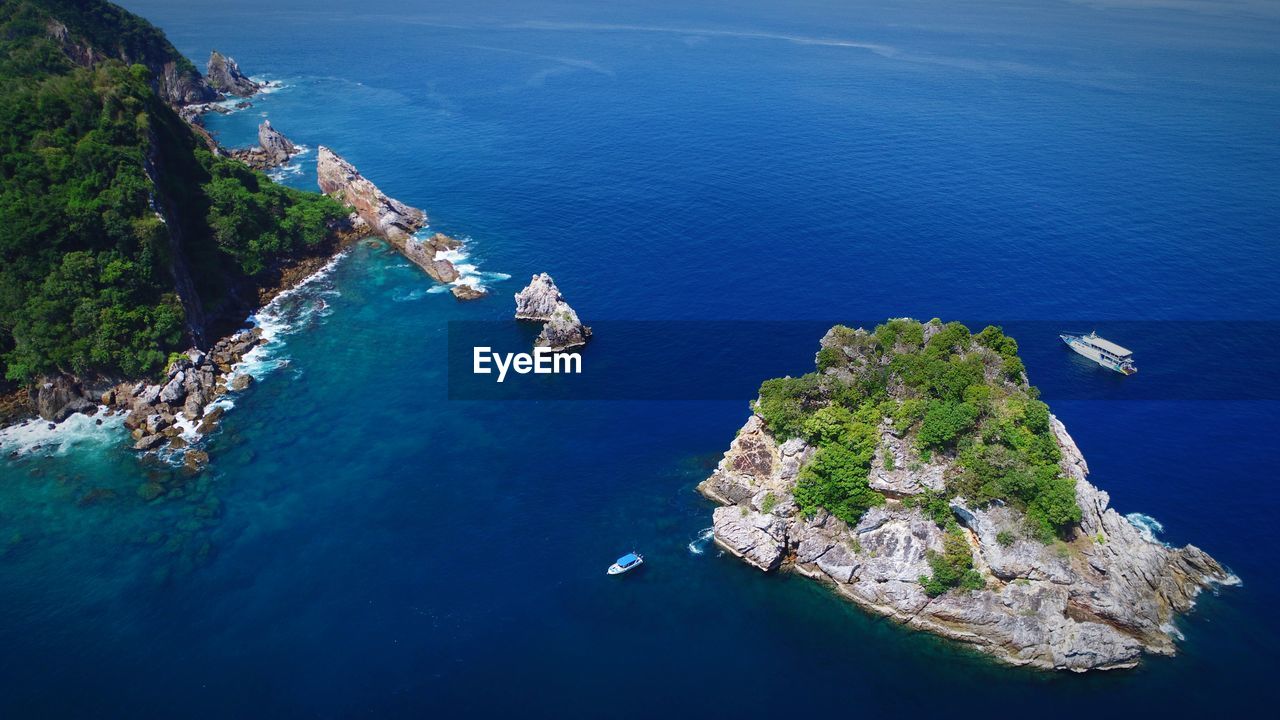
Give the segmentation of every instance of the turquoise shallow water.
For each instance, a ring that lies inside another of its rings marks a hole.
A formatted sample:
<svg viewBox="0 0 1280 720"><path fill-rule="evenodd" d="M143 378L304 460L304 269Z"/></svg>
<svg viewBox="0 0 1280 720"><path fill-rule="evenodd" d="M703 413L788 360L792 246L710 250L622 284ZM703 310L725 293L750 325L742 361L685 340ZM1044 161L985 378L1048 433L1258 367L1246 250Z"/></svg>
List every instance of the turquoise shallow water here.
<svg viewBox="0 0 1280 720"><path fill-rule="evenodd" d="M161 25L183 52L201 61L213 46L283 85L251 108L208 121L225 143L247 145L262 115L312 150L285 181L313 187L314 148L323 142L344 154L386 191L425 209L439 229L470 238L470 260L487 276L494 298L461 305L376 244L354 248L329 273L278 307L267 324L281 333L210 442L211 468L174 498L147 504L134 492L150 472L115 446L111 428L61 428L41 449L0 461L0 712L7 716L934 713L962 706L1030 709L1040 716L1157 713L1171 716L1254 710L1275 668L1274 403L1128 394L1038 337L1022 337L1033 382L1089 385L1111 400L1053 400L1120 512L1147 512L1172 543L1195 542L1229 565L1245 586L1205 597L1177 626L1187 636L1176 659L1155 659L1133 672L1075 678L1008 670L953 645L902 630L797 577L765 577L697 542L711 508L694 493L746 416L746 401L763 371L752 363L721 362L744 397L723 401L448 401L447 322L504 320L510 296L532 272L551 271L587 320L602 328L587 362L626 363L628 326L611 320L861 319L913 315L1014 320L1169 321L1165 336L1196 328L1185 348L1145 341L1160 382L1189 381L1214 364L1214 345L1188 319L1275 319L1280 218L1276 17L1269 4L1178 8L995 2L787 6L226 2L198 7L139 1L125 4ZM643 571L611 583L603 569L617 555L636 547L650 559ZM678 378L691 355L717 358L715 336L653 372ZM772 375L806 370L810 349L778 354Z"/></svg>

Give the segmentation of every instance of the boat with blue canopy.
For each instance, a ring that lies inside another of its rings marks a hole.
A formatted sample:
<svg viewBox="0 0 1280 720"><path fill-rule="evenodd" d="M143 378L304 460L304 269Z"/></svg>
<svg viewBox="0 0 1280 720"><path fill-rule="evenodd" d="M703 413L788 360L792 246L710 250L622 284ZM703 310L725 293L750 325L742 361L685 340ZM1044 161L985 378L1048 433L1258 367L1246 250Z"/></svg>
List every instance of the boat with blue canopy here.
<svg viewBox="0 0 1280 720"><path fill-rule="evenodd" d="M616 575L628 572L642 565L644 561L643 556L635 552L631 552L621 557L613 564L608 569L607 573L610 575Z"/></svg>

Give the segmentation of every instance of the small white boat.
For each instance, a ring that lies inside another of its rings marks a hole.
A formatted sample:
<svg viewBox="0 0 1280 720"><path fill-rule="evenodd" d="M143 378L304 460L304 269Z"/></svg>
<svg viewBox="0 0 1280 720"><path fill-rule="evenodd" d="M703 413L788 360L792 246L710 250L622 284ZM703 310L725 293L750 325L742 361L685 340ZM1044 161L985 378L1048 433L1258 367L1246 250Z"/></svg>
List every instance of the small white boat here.
<svg viewBox="0 0 1280 720"><path fill-rule="evenodd" d="M1059 336L1072 350L1106 368L1127 375L1131 375L1137 372L1132 359L1132 351L1098 336L1096 331L1085 335L1063 334Z"/></svg>
<svg viewBox="0 0 1280 720"><path fill-rule="evenodd" d="M616 575L628 572L642 565L644 561L643 557L639 553L632 552L621 557L607 569L608 575Z"/></svg>

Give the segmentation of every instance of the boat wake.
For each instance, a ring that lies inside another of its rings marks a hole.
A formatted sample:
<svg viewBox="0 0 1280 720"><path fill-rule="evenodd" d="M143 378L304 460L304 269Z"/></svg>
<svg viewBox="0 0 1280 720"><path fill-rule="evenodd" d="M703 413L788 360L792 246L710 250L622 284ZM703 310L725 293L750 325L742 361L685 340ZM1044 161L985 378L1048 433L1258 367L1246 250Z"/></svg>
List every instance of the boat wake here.
<svg viewBox="0 0 1280 720"><path fill-rule="evenodd" d="M700 555L704 554L706 545L714 538L714 527L709 527L700 531L698 535L695 539L688 543L687 547L690 553L696 555Z"/></svg>

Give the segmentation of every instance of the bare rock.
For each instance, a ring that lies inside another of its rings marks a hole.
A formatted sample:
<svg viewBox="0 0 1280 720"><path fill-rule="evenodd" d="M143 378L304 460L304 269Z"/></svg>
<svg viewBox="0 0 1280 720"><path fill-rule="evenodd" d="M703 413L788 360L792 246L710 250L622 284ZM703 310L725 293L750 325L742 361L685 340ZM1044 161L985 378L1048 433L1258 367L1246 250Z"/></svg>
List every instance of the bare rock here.
<svg viewBox="0 0 1280 720"><path fill-rule="evenodd" d="M349 163L325 146L319 146L317 158L317 174L320 190L354 209L356 214L373 232L386 240L394 247L439 282L452 282L458 278L456 269L450 261L439 256L441 251L457 246L457 241L438 233L425 239L416 237L414 233L426 226L427 216L422 210L407 205L386 195Z"/></svg>
<svg viewBox="0 0 1280 720"><path fill-rule="evenodd" d="M546 273L541 273L533 276L528 286L515 294L516 307L515 318L521 320L549 321L560 304L564 302L564 297L552 278Z"/></svg>
<svg viewBox="0 0 1280 720"><path fill-rule="evenodd" d="M591 328L584 325L579 319L575 311L567 303L561 302L543 327L534 344L538 347L547 347L553 350L563 350L583 345L590 339L592 333Z"/></svg>
<svg viewBox="0 0 1280 720"><path fill-rule="evenodd" d="M149 451L155 449L165 442L166 439L162 434L154 434L146 435L137 441L134 445L134 449L140 451Z"/></svg>
<svg viewBox="0 0 1280 720"><path fill-rule="evenodd" d="M483 289L478 288L465 284L456 284L451 287L451 292L456 299L461 300L474 300L485 296L489 293Z"/></svg>
<svg viewBox="0 0 1280 720"><path fill-rule="evenodd" d="M258 132L259 145L268 158L276 164L283 163L298 152L297 146L273 127L269 120L265 120L259 125Z"/></svg>
<svg viewBox="0 0 1280 720"><path fill-rule="evenodd" d="M713 513L714 536L717 544L756 567L767 572L775 569L779 566L786 548L785 522L773 515L749 510L745 507L729 506L717 508Z"/></svg>
<svg viewBox="0 0 1280 720"><path fill-rule="evenodd" d="M169 380L163 387L159 395L159 401L169 404L180 403L185 396L186 390L184 386L185 378L185 372L180 370L169 378Z"/></svg>
<svg viewBox="0 0 1280 720"><path fill-rule="evenodd" d="M93 402L84 397L79 383L71 377L64 375L59 375L39 383L35 393L35 403L36 411L42 419L54 422L61 422L71 415L96 407Z"/></svg>

